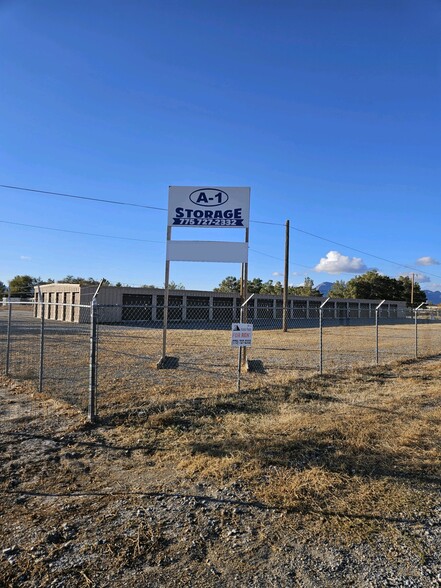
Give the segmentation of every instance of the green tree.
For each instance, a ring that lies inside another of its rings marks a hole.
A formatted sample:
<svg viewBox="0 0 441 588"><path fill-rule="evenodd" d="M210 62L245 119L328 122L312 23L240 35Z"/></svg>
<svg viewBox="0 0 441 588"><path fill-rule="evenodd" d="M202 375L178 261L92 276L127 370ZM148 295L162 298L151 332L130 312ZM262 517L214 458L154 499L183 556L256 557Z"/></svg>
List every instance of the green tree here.
<svg viewBox="0 0 441 588"><path fill-rule="evenodd" d="M265 294L280 294L282 291L282 284L279 282L274 283L271 279L265 282L260 278L254 278L247 281L247 290L248 294L256 294L260 293ZM223 292L240 292L240 280L233 276L227 276L219 285L214 291Z"/></svg>
<svg viewBox="0 0 441 588"><path fill-rule="evenodd" d="M24 298L31 298L34 293L34 287L40 283L42 279L33 277L29 275L16 275L10 282L10 293L11 297Z"/></svg>
<svg viewBox="0 0 441 588"><path fill-rule="evenodd" d="M348 281L347 286L348 297L360 299L379 299L400 300L400 294L397 281L392 278L381 274L376 270L369 270L363 274L355 277Z"/></svg>
<svg viewBox="0 0 441 588"><path fill-rule="evenodd" d="M347 286L347 296L352 298L365 299L372 299L403 300L410 304L411 296L411 279L405 275L397 279L380 274L377 270L370 270L364 274L355 277L348 281ZM418 283L414 283L414 303L426 302L426 295L421 289Z"/></svg>
<svg viewBox="0 0 441 588"><path fill-rule="evenodd" d="M0 298L1 298L7 295L7 289L6 285L2 282L0 280Z"/></svg>
<svg viewBox="0 0 441 588"><path fill-rule="evenodd" d="M263 282L261 278L253 278L252 280L248 280L247 284L247 288L248 294L259 293L261 293L263 285Z"/></svg>
<svg viewBox="0 0 441 588"><path fill-rule="evenodd" d="M333 284L330 290L329 291L328 296L334 298L346 298L350 297L348 293L347 285L345 281L341 280L336 280Z"/></svg>
<svg viewBox="0 0 441 588"><path fill-rule="evenodd" d="M240 280L233 276L227 276L219 285L218 287L214 288L214 291L221 292L240 292Z"/></svg>
<svg viewBox="0 0 441 588"><path fill-rule="evenodd" d="M178 290L185 290L185 285L181 283L177 283L173 281L170 281L169 284L169 289Z"/></svg>
<svg viewBox="0 0 441 588"><path fill-rule="evenodd" d="M247 289L248 293L281 295L283 292L283 284L279 281L275 282L271 279L265 282L263 282L261 278L254 278L247 282ZM288 290L288 294L306 296L322 296L319 290L314 287L313 279L306 277L304 285L296 287L294 286L289 286ZM233 276L227 276L214 291L223 292L240 292L240 280Z"/></svg>
<svg viewBox="0 0 441 588"><path fill-rule="evenodd" d="M307 296L322 297L321 292L316 288L315 288L313 280L309 277L305 277L305 280L303 286L291 287L289 293L299 296Z"/></svg>
<svg viewBox="0 0 441 588"><path fill-rule="evenodd" d="M260 293L264 294L268 294L279 295L283 293L283 286L281 282L279 281L274 282L270 279L262 284L262 289L261 287Z"/></svg>
<svg viewBox="0 0 441 588"><path fill-rule="evenodd" d="M101 281L100 279L96 279L92 277L87 278L81 277L75 277L72 275L68 275L58 282L60 283L79 284L84 286L91 285L98 285ZM103 283L104 286L109 286L111 285L110 281L104 278Z"/></svg>

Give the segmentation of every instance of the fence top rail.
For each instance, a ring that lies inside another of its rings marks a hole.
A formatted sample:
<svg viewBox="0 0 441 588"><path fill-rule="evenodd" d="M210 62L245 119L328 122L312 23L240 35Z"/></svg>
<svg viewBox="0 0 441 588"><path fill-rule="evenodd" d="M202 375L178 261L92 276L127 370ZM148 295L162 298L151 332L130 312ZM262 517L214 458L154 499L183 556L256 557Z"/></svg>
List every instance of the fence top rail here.
<svg viewBox="0 0 441 588"><path fill-rule="evenodd" d="M82 308L90 309L90 304L80 304L60 303L45 301L37 301L33 300L27 301L7 301L7 300L3 302L3 306L7 306L12 305L10 306L23 305L35 305L54 306Z"/></svg>
<svg viewBox="0 0 441 588"><path fill-rule="evenodd" d="M23 305L33 305L37 304L34 300L24 301L18 301L10 300L10 301L6 299L6 300L3 301L3 306L7 306L12 305L10 306Z"/></svg>

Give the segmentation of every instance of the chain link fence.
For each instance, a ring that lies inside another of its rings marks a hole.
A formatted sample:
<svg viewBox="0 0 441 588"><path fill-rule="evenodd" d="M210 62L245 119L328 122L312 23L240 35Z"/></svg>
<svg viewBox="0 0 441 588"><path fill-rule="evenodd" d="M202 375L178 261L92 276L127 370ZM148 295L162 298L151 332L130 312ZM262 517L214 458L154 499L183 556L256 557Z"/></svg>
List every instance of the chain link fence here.
<svg viewBox="0 0 441 588"><path fill-rule="evenodd" d="M240 309L229 303L228 299L209 305L195 299L184 308L181 298L169 296L167 333L163 329L164 305L160 298L158 304L98 305L94 299L90 304L74 305L61 302L7 301L0 307L0 370L9 377L32 382L36 390L68 402L89 413L92 421L97 414L114 418L119 412L143 408L153 394L206 396L236 391L239 364L238 350L231 347L231 325L240 321ZM253 346L242 353L241 389L265 389L268 385L286 384L289 380L321 372L331 372L342 368L389 363L395 360L437 355L441 352L441 312L424 309L408 310L406 316L392 318L383 314L380 305L373 314L351 316L350 306L340 312L337 306L327 310L325 301L309 308L308 312L294 304L287 311L287 332L282 331L283 307L280 301L262 300L243 308L242 321L253 325ZM160 363L164 348L170 361L165 364ZM158 369L164 364L171 369Z"/></svg>
<svg viewBox="0 0 441 588"><path fill-rule="evenodd" d="M89 382L89 328L87 324L65 322L66 317L75 312L79 305L63 305L62 303L47 305L46 312L37 317L37 302L27 301L4 302L0 307L0 369L2 373L14 379L33 382L35 392L44 392L55 398L66 401L86 411L88 405L87 393ZM90 313L89 306L83 309Z"/></svg>

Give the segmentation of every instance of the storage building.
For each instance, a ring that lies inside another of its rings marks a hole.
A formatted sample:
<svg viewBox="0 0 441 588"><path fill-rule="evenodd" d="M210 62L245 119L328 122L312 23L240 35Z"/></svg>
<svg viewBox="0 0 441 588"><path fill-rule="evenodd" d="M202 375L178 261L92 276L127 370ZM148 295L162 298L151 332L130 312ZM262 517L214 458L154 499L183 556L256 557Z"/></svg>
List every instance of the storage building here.
<svg viewBox="0 0 441 588"><path fill-rule="evenodd" d="M141 323L157 327L163 321L164 303L164 289L105 286L99 290L96 301L99 307L99 323ZM238 293L190 290L169 290L169 323L186 324L194 322L232 323L239 320L241 299ZM40 286L41 299L36 291L35 298L35 316L39 318L43 307L46 319L79 323L90 322L90 305L97 287L74 284L55 283ZM323 310L323 318L338 324L351 319L363 319L367 320L375 318L375 309L382 300L362 300L331 298ZM275 319L282 320L283 300L282 295L255 294L247 306L248 319L257 325ZM320 297L288 296L288 320L317 319L319 315L319 308L325 299ZM401 301L387 301L381 306L379 316L392 322L398 322L406 317L406 303Z"/></svg>

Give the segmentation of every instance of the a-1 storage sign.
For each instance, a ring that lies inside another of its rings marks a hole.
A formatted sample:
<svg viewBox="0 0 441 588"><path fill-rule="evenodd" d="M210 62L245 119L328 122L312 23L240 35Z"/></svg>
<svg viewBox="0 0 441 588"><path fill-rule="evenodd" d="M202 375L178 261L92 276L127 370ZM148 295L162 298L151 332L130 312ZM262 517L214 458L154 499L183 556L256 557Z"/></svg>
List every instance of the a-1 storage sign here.
<svg viewBox="0 0 441 588"><path fill-rule="evenodd" d="M231 343L232 347L251 347L252 343L253 325L244 323L232 323L232 334Z"/></svg>
<svg viewBox="0 0 441 588"><path fill-rule="evenodd" d="M195 187L169 186L168 226L193 227L240 228L247 228L249 224L250 189L246 187Z"/></svg>

